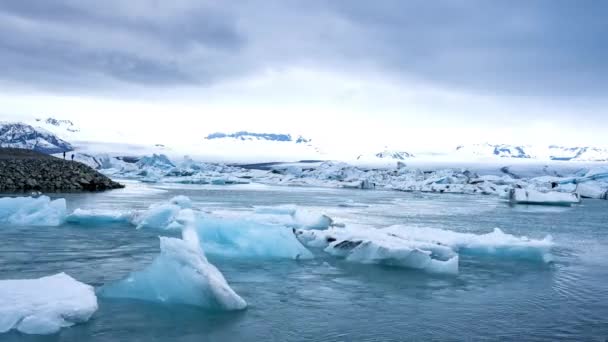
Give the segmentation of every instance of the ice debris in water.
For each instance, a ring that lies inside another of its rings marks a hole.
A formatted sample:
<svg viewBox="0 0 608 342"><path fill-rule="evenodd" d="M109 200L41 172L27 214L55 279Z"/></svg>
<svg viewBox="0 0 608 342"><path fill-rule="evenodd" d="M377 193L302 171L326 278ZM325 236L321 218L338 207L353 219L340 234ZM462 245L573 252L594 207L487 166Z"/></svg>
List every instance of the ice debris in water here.
<svg viewBox="0 0 608 342"><path fill-rule="evenodd" d="M397 226L392 226L387 228L377 229L351 227L343 229L333 228L325 231L309 230L295 230L296 237L305 245L312 248L320 248L327 253L354 262L373 264L383 264L423 270L433 273L458 274L458 266L459 254L495 256L500 258L519 259L547 262L552 260L550 250L553 244L550 236L540 240L532 240L525 237L518 237L502 232L499 228L487 234L462 233L438 229Z"/></svg>
<svg viewBox="0 0 608 342"><path fill-rule="evenodd" d="M26 334L52 334L58 332L61 328L88 321L98 308L97 299L93 287L78 281L63 272L55 275L34 279L0 280L0 334L14 329Z"/></svg>
<svg viewBox="0 0 608 342"><path fill-rule="evenodd" d="M228 284L219 270L207 260L201 247L195 226L195 214L190 208L181 211L176 219L183 228L182 233L182 239L166 237L160 237L160 255L147 267L141 271L134 272L125 279L113 284L106 285L100 289L100 295L105 297L130 298L165 303L172 303L193 305L212 310L240 310L246 308L247 304Z"/></svg>
<svg viewBox="0 0 608 342"><path fill-rule="evenodd" d="M66 203L65 199L60 199L52 200L47 196L41 196L36 198L32 197L8 197L0 198L0 223L22 226L59 226L64 222L66 214Z"/></svg>
<svg viewBox="0 0 608 342"><path fill-rule="evenodd" d="M185 196L175 196L168 203L152 204L146 212L136 214L133 218L132 223L136 225L138 229L144 228L167 229L178 229L182 226L175 220L183 209L188 209L192 207L190 199Z"/></svg>

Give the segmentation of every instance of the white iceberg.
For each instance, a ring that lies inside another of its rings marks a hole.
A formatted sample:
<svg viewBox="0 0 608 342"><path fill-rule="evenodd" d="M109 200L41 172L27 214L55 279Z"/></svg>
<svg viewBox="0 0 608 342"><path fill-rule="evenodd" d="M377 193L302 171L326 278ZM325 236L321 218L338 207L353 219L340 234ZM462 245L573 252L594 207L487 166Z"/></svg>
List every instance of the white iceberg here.
<svg viewBox="0 0 608 342"><path fill-rule="evenodd" d="M584 198L600 199L604 199L604 200L608 199L608 183L601 182L595 181L591 181L577 184L575 190L577 194Z"/></svg>
<svg viewBox="0 0 608 342"><path fill-rule="evenodd" d="M398 225L379 229L366 227L334 228L325 231L311 230L295 230L294 232L299 241L311 248L318 248L331 255L343 258L349 261L367 264L382 264L424 270L431 273L458 274L458 266L459 254L465 254L475 256L489 256L507 259L522 259L534 261L549 262L553 259L550 252L553 244L550 236L540 240L535 240L506 234L499 229L487 234L462 233L432 228L407 227Z"/></svg>
<svg viewBox="0 0 608 342"><path fill-rule="evenodd" d="M98 308L96 296L93 287L78 281L63 272L55 275L34 279L0 280L0 334L13 329L28 334L52 334L58 332L61 328L88 321Z"/></svg>
<svg viewBox="0 0 608 342"><path fill-rule="evenodd" d="M177 219L183 227L181 239L165 237L160 237L160 255L144 270L133 273L123 280L113 284L106 285L100 289L100 295L105 297L124 298L130 298L165 303L194 305L213 310L238 310L245 309L247 304L229 285L219 270L207 260L199 242L196 230L194 226L195 216L191 209L184 209Z"/></svg>
<svg viewBox="0 0 608 342"><path fill-rule="evenodd" d="M41 196L36 198L32 197L8 197L0 198L0 223L9 224L20 226L59 226L64 222L66 215L66 203L65 199L60 199L52 200L47 196Z"/></svg>
<svg viewBox="0 0 608 342"><path fill-rule="evenodd" d="M510 189L509 198L512 203L521 204L559 205L568 206L575 204L580 203L580 196L576 193L558 192L556 191L542 192L530 189Z"/></svg>

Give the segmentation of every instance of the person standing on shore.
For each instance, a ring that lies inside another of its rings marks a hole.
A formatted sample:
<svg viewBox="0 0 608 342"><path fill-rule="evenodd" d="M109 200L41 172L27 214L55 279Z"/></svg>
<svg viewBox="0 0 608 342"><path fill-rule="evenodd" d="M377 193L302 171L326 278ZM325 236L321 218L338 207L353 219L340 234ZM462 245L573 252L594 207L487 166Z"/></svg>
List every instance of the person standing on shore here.
<svg viewBox="0 0 608 342"><path fill-rule="evenodd" d="M71 160L74 161L74 154L71 154Z"/></svg>
<svg viewBox="0 0 608 342"><path fill-rule="evenodd" d="M63 158L65 161L66 157L66 153L64 150L63 154Z"/></svg>

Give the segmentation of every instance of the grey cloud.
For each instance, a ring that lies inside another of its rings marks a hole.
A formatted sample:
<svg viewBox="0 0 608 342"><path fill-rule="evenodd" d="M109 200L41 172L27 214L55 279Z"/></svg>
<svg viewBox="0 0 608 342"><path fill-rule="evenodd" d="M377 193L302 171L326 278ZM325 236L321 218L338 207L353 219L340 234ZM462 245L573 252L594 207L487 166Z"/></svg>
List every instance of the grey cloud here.
<svg viewBox="0 0 608 342"><path fill-rule="evenodd" d="M411 79L469 91L502 95L569 96L598 96L608 90L608 44L602 43L608 30L608 3L601 1L576 2L563 0L516 1L399 1L395 0L371 1L245 1L241 2L159 1L29 1L7 0L0 3L0 13L6 20L0 21L0 68L7 71L0 75L2 80L45 87L77 88L92 82L101 88L113 81L151 86L186 84L210 84L268 67L279 68L302 64L327 69L337 68L354 73L363 69L396 78Z"/></svg>

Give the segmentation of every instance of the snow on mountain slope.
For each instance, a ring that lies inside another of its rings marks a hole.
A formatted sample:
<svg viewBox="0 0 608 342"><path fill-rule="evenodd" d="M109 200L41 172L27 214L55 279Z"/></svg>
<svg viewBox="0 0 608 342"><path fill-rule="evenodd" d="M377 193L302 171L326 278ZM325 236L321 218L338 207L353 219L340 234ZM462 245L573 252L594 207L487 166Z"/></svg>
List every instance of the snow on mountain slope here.
<svg viewBox="0 0 608 342"><path fill-rule="evenodd" d="M86 145L93 142L98 143L102 142L111 143L135 143L138 141L134 134L118 123L107 122L105 126L101 127L89 121L76 122L71 120L59 119L51 117L39 118L26 120L25 123L35 127L40 127L73 144L76 150L81 145Z"/></svg>
<svg viewBox="0 0 608 342"><path fill-rule="evenodd" d="M286 142L305 143L310 143L312 139L307 139L301 136L299 136L294 140L290 134L259 133L256 133L244 131L233 133L228 133L216 132L208 135L205 139L209 140L216 139L223 139L230 138L245 141L263 140L270 141Z"/></svg>
<svg viewBox="0 0 608 342"><path fill-rule="evenodd" d="M67 152L73 150L73 146L68 142L60 138L54 134L42 128L29 125L17 122L0 122L0 146L5 147L29 149L48 154Z"/></svg>
<svg viewBox="0 0 608 342"><path fill-rule="evenodd" d="M560 161L599 162L608 161L608 149L592 147L568 147L552 145L548 146L510 145L505 144L495 145L487 144L463 145L457 147L455 155L462 158L507 158L530 159Z"/></svg>
<svg viewBox="0 0 608 342"><path fill-rule="evenodd" d="M193 156L204 154L204 160L214 161L241 163L251 163L275 161L295 161L307 159L311 160L328 159L328 156L319 148L311 143L313 141L302 136L292 136L291 134L277 133L259 133L244 131L233 133L224 133L218 132L210 134L197 146L197 151L192 151L188 153Z"/></svg>

